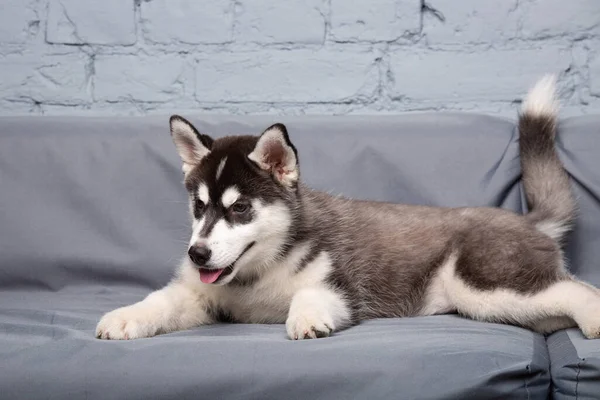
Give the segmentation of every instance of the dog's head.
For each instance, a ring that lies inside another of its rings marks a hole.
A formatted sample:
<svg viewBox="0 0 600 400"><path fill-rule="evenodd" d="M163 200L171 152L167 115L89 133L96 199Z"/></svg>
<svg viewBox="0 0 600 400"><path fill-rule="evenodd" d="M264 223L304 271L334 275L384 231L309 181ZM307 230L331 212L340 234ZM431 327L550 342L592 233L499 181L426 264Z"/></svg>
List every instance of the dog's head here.
<svg viewBox="0 0 600 400"><path fill-rule="evenodd" d="M297 193L299 174L297 151L290 141L284 124L276 124L268 128L259 136L232 136L215 139L200 133L191 123L179 116L172 116L170 120L171 135L183 162L184 182L189 193L190 209L193 219L193 230L188 249L188 255L194 266L198 268L201 281L208 284L225 285L235 279L251 279L278 257L286 246L294 212L298 205Z"/></svg>

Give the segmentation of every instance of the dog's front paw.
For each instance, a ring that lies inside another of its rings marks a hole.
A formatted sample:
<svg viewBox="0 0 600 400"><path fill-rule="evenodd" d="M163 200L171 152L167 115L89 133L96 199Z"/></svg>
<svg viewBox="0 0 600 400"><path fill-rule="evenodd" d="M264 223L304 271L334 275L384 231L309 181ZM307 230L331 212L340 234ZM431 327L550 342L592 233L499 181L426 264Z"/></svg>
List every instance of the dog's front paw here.
<svg viewBox="0 0 600 400"><path fill-rule="evenodd" d="M334 328L333 318L325 311L311 310L298 310L296 311L291 311L286 322L286 327L289 338L293 340L308 339L327 337L333 332Z"/></svg>
<svg viewBox="0 0 600 400"><path fill-rule="evenodd" d="M130 306L119 308L104 315L98 324L96 330L96 337L101 339L118 340L126 340L153 336L156 335L159 329L158 322L159 316L149 308L136 304Z"/></svg>

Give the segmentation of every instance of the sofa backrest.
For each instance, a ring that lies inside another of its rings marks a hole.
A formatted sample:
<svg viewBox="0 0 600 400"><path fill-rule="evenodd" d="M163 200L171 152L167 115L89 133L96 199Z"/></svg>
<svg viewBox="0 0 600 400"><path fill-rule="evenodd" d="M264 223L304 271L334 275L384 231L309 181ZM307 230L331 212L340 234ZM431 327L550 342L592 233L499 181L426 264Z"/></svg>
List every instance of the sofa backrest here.
<svg viewBox="0 0 600 400"><path fill-rule="evenodd" d="M185 252L190 227L179 159L168 132L168 116L114 118L86 117L0 117L0 288L38 287L57 290L69 285L134 285L156 289L166 283ZM513 121L484 116L465 114L426 113L396 116L278 117L186 116L203 132L217 137L227 134L258 134L273 122L285 123L298 150L302 176L305 182L316 188L357 198L442 206L499 206L519 212L524 210L524 198L519 179L518 138ZM563 121L558 142L561 157L572 176L581 209L581 216L567 248L572 271L596 284L600 282L600 117L584 117Z"/></svg>

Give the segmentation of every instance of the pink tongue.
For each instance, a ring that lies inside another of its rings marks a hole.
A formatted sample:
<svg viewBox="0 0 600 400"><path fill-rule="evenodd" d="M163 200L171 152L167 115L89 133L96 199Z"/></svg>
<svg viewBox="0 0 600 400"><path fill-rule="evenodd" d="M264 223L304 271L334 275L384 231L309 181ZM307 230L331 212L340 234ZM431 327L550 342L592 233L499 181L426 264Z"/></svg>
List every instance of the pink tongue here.
<svg viewBox="0 0 600 400"><path fill-rule="evenodd" d="M200 268L202 269L199 269L200 278L203 283L212 283L216 281L225 269L213 269L215 270L204 269Z"/></svg>

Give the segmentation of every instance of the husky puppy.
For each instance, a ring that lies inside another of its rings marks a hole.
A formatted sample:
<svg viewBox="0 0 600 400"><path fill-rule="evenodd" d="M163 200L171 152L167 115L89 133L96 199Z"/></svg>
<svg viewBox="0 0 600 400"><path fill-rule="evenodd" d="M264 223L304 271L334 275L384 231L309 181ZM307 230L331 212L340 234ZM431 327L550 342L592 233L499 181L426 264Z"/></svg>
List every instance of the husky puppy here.
<svg viewBox="0 0 600 400"><path fill-rule="evenodd" d="M285 323L289 339L321 338L366 319L456 313L476 320L514 324L545 334L566 327L578 326L587 338L600 338L600 291L567 273L560 244L574 218L576 208L569 181L555 150L557 111L554 78L548 75L536 84L525 99L519 119L521 161L524 187L530 212L524 216L496 208L443 208L351 200L312 190L299 182L299 157L284 125L275 123L259 136L230 136L214 140L177 115L170 118L171 134L182 161L193 227L187 255L172 282L139 302L105 314L97 325L96 336L103 339L135 339L209 324L224 319L247 323Z"/></svg>

